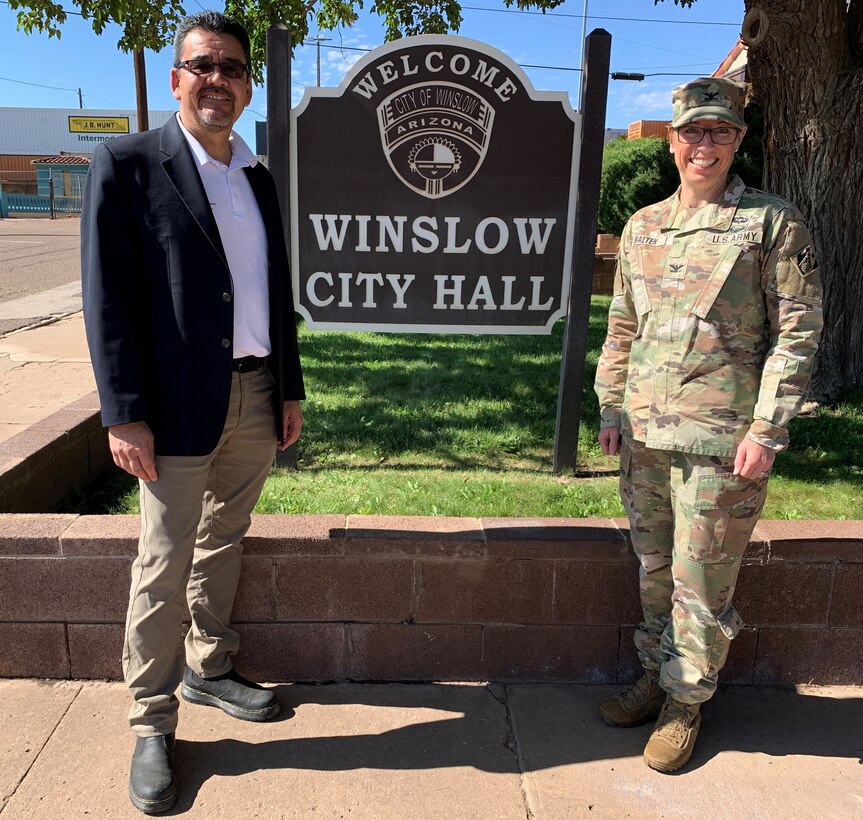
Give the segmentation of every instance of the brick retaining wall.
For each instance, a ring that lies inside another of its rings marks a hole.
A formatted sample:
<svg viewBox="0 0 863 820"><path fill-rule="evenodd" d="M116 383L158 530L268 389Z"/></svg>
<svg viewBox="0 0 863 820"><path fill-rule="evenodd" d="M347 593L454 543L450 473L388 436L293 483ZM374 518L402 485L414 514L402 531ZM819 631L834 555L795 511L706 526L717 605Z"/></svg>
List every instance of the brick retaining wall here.
<svg viewBox="0 0 863 820"><path fill-rule="evenodd" d="M113 465L105 433L99 417L98 393L94 391L81 399L70 404L12 437L0 443L0 512L51 512L76 488L83 487Z"/></svg>
<svg viewBox="0 0 863 820"><path fill-rule="evenodd" d="M637 564L628 547L626 523L618 520L405 518L366 516L256 516L247 540L234 620L243 640L237 667L255 678L272 681L387 680L457 680L626 682L637 672L631 634L638 619ZM0 514L0 677L119 678L124 615L138 528L138 517ZM748 624L735 641L722 680L737 683L859 684L863 679L863 521L760 522L743 566L734 602Z"/></svg>

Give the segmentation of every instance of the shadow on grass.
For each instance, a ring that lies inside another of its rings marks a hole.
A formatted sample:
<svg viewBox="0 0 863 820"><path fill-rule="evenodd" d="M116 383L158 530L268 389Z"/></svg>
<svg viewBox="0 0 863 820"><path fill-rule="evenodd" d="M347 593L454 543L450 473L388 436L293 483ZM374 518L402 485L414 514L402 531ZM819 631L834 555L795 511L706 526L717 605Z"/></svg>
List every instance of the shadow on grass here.
<svg viewBox="0 0 863 820"><path fill-rule="evenodd" d="M549 336L483 336L422 334L314 333L301 329L301 350L309 399L304 405L305 424L299 448L300 472L350 471L493 470L511 474L550 473L564 322L558 322ZM790 429L792 447L777 456L774 475L824 485L839 482L860 482L863 476L863 390L849 391L835 407L819 409L813 417L793 419ZM593 386L596 364L605 334L608 298L594 298L591 306L582 402L579 454L580 469L576 479L615 475L617 462L600 457L596 443L599 417ZM76 494L63 511L85 513L123 512L123 497L134 491L134 478L114 474Z"/></svg>

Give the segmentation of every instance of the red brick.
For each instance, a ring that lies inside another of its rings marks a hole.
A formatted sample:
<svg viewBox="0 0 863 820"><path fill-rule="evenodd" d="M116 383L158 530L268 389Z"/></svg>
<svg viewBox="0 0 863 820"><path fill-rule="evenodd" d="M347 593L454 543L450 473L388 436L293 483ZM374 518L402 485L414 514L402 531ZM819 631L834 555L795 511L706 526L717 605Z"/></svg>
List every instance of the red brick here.
<svg viewBox="0 0 863 820"><path fill-rule="evenodd" d="M351 554L371 554L378 553L454 557L482 557L484 553L482 532L478 519L437 516L374 516L350 515L347 520L346 539L346 550Z"/></svg>
<svg viewBox="0 0 863 820"><path fill-rule="evenodd" d="M622 626L620 630L620 643L618 651L617 683L624 685L629 685L633 683L641 676L643 669L634 642L635 626Z"/></svg>
<svg viewBox="0 0 863 820"><path fill-rule="evenodd" d="M404 621L410 617L413 592L413 564L410 560L357 558L276 559L276 616L278 620L339 621Z"/></svg>
<svg viewBox="0 0 863 820"><path fill-rule="evenodd" d="M833 592L829 622L831 626L863 627L863 564L846 564L835 567Z"/></svg>
<svg viewBox="0 0 863 820"><path fill-rule="evenodd" d="M22 459L18 464L11 467L2 474L2 481L7 495L9 512L30 513L51 512L63 498L55 492L50 456L47 449Z"/></svg>
<svg viewBox="0 0 863 820"><path fill-rule="evenodd" d="M582 683L608 684L614 682L617 672L618 629L614 627L566 626L486 626L483 630L483 678L496 681L568 681Z"/></svg>
<svg viewBox="0 0 863 820"><path fill-rule="evenodd" d="M614 522L607 519L539 518L489 518L480 520L486 539L486 554L491 557L502 558L549 558L561 560L599 561L626 560L633 555L626 539Z"/></svg>
<svg viewBox="0 0 863 820"><path fill-rule="evenodd" d="M78 518L73 514L64 515L52 514L0 514L0 555L11 556L60 555L61 534Z"/></svg>
<svg viewBox="0 0 863 820"><path fill-rule="evenodd" d="M349 677L353 680L415 681L430 680L479 680L482 675L482 627L461 625L367 624L353 624L349 627Z"/></svg>
<svg viewBox="0 0 863 820"><path fill-rule="evenodd" d="M77 437L68 436L64 439L57 439L57 446L51 456L51 467L55 493L60 499L64 498L74 489L86 485L92 477L90 469L89 450L89 444L85 432Z"/></svg>
<svg viewBox="0 0 863 820"><path fill-rule="evenodd" d="M124 639L124 624L68 624L69 651L71 658L71 677L82 679L96 679L123 680L122 655Z"/></svg>
<svg viewBox="0 0 863 820"><path fill-rule="evenodd" d="M555 623L620 625L637 623L642 617L639 597L637 560L624 563L601 563L592 561L572 562L555 562L554 606L552 619Z"/></svg>
<svg viewBox="0 0 863 820"><path fill-rule="evenodd" d="M833 567L829 565L782 564L771 566L742 566L734 597L734 604L747 624L753 626L795 624L827 624Z"/></svg>
<svg viewBox="0 0 863 820"><path fill-rule="evenodd" d="M719 679L721 683L746 684L752 684L755 670L758 634L755 629L743 628L731 643L727 660L725 665L721 671Z"/></svg>
<svg viewBox="0 0 863 820"><path fill-rule="evenodd" d="M759 532L770 541L770 562L781 561L813 563L838 561L863 563L863 520L839 521L799 521L765 520L758 523Z"/></svg>
<svg viewBox="0 0 863 820"><path fill-rule="evenodd" d="M140 528L140 518L136 515L89 515L79 517L63 534L60 540L63 554L69 556L126 556L134 558L137 554Z"/></svg>
<svg viewBox="0 0 863 820"><path fill-rule="evenodd" d="M105 622L124 623L128 601L131 561L123 558L0 558L0 620L44 622L57 621Z"/></svg>
<svg viewBox="0 0 863 820"><path fill-rule="evenodd" d="M759 635L754 683L762 684L860 685L863 667L863 629L833 629L793 627L759 629Z"/></svg>
<svg viewBox="0 0 863 820"><path fill-rule="evenodd" d="M29 429L40 432L49 431L55 434L70 434L73 438L83 434L90 430L101 426L98 412L88 405L92 404L89 400L82 403L78 400L65 406L46 417L34 423Z"/></svg>
<svg viewBox="0 0 863 820"><path fill-rule="evenodd" d="M275 620L275 591L274 580L275 572L272 558L256 556L250 557L243 556L241 574L234 604L232 617L232 621L266 622Z"/></svg>
<svg viewBox="0 0 863 820"><path fill-rule="evenodd" d="M57 437L57 432L44 428L39 428L33 425L5 440L0 443L0 456L7 457L29 458L53 446Z"/></svg>
<svg viewBox="0 0 863 820"><path fill-rule="evenodd" d="M743 557L742 565L757 564L765 564L769 562L770 547L769 542L769 533L762 528L763 522L758 522L751 536Z"/></svg>
<svg viewBox="0 0 863 820"><path fill-rule="evenodd" d="M71 674L66 642L65 626L61 623L0 623L0 677L29 677L68 678Z"/></svg>
<svg viewBox="0 0 863 820"><path fill-rule="evenodd" d="M553 564L549 561L487 560L456 560L434 561L421 561L418 587L417 622L522 624L527 623L547 623L552 615Z"/></svg>
<svg viewBox="0 0 863 820"><path fill-rule="evenodd" d="M340 555L344 553L345 537L345 515L253 515L250 529L243 540L245 555L280 555L294 557L309 556Z"/></svg>
<svg viewBox="0 0 863 820"><path fill-rule="evenodd" d="M90 469L94 477L109 469L119 470L114 465L113 459L111 455L107 437L107 431L99 427L98 429L90 430L87 435Z"/></svg>
<svg viewBox="0 0 863 820"><path fill-rule="evenodd" d="M341 624L319 624L237 624L236 628L241 640L240 649L236 658L236 666L241 673L255 680L276 682L291 681L324 682L346 679L345 625Z"/></svg>

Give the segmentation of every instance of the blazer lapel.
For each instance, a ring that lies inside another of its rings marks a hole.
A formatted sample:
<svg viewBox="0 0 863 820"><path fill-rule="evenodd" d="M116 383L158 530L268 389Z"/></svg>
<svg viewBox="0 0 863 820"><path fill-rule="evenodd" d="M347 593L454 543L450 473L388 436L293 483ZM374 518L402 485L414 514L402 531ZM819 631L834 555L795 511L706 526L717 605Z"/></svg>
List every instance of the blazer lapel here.
<svg viewBox="0 0 863 820"><path fill-rule="evenodd" d="M226 257L216 222L207 198L194 157L175 117L171 117L161 130L160 148L166 157L161 163L178 194L185 204L223 262L228 268Z"/></svg>
<svg viewBox="0 0 863 820"><path fill-rule="evenodd" d="M263 220L270 248L270 258L273 259L272 248L274 241L278 241L283 235L280 224L276 224L274 220L280 221L281 217L277 202L273 202L269 187L262 168L256 165L244 169L256 200Z"/></svg>

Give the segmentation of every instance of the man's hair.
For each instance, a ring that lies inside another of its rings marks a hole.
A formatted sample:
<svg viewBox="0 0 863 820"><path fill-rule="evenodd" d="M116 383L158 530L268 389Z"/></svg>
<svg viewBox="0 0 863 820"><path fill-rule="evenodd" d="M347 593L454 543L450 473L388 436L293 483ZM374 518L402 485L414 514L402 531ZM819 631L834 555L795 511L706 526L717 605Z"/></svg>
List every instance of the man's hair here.
<svg viewBox="0 0 863 820"><path fill-rule="evenodd" d="M183 46L185 38L192 30L199 29L214 34L229 34L238 40L244 52L246 65L251 66L250 47L250 41L248 33L241 23L219 12L211 10L206 10L188 16L181 21L175 33L173 50L174 62L175 67L182 59Z"/></svg>

